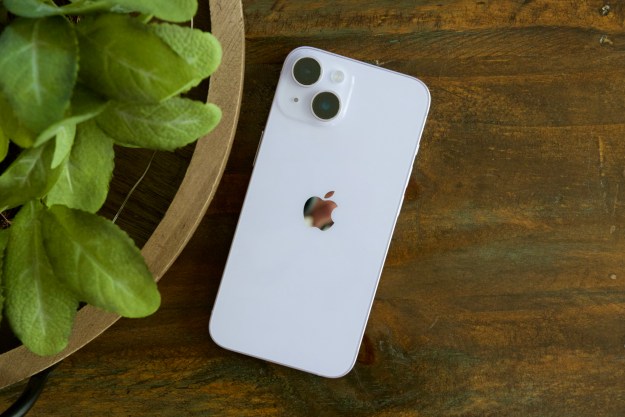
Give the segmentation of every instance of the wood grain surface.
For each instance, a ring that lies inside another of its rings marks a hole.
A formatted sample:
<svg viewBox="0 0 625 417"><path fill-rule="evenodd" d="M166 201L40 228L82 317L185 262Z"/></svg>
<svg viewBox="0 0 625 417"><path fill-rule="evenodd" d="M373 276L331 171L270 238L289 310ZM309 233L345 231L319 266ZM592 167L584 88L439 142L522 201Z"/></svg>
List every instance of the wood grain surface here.
<svg viewBox="0 0 625 417"><path fill-rule="evenodd" d="M160 284L164 304L157 314L142 320L121 320L98 339L63 362L54 373L32 416L366 416L387 417L452 416L621 417L625 415L625 2L618 0L334 0L245 0L244 5L247 32L245 89L242 112L233 151L217 195L193 239ZM305 43L422 78L432 90L432 108L356 367L343 379L328 380L221 350L208 338L207 323L252 168L252 163L284 57L293 48ZM0 404L7 404L17 396L21 385L0 391Z"/></svg>

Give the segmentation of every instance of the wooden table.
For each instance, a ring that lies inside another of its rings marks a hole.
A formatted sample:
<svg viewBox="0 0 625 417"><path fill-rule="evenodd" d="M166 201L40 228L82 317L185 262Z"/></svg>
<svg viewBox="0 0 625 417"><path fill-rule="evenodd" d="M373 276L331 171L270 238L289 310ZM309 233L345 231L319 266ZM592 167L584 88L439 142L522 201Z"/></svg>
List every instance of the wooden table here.
<svg viewBox="0 0 625 417"><path fill-rule="evenodd" d="M191 243L160 284L164 304L158 313L144 320L124 320L58 367L32 416L353 416L624 416L625 405L625 2L618 0L431 0L250 1L245 2L248 47L244 102L235 146L218 194ZM432 92L432 109L356 367L343 379L328 380L224 351L209 340L207 324L252 167L259 136L267 116L282 61L290 49L305 43L420 77ZM22 387L16 386L0 392L0 405L12 402Z"/></svg>

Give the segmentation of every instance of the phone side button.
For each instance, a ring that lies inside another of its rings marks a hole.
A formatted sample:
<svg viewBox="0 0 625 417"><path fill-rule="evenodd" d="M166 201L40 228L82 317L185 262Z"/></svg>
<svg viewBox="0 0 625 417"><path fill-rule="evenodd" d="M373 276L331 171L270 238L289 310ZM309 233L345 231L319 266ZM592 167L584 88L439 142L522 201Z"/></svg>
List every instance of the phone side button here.
<svg viewBox="0 0 625 417"><path fill-rule="evenodd" d="M264 135L264 129L261 133L259 144L257 148L255 156L253 162L252 166L254 166L256 162L260 148L261 147Z"/></svg>

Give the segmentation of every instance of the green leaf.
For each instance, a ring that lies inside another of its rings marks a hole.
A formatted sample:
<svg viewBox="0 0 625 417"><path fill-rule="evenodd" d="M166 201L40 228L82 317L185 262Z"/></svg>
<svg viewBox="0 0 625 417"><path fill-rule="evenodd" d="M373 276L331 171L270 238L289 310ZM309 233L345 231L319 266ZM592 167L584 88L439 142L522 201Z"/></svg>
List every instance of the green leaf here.
<svg viewBox="0 0 625 417"><path fill-rule="evenodd" d="M2 94L0 94L0 126L12 142L23 148L30 148L33 144L34 134L27 129L17 118L14 113L13 110Z"/></svg>
<svg viewBox="0 0 625 417"><path fill-rule="evenodd" d="M4 300L3 287L3 260L5 255L5 251L8 241L9 234L9 230L5 229L0 231L0 323L2 320L2 316Z"/></svg>
<svg viewBox="0 0 625 417"><path fill-rule="evenodd" d="M1 125L0 128L0 162L2 162L8 153L9 143L9 139L6 135L2 129Z"/></svg>
<svg viewBox="0 0 625 417"><path fill-rule="evenodd" d="M59 132L64 131L67 133L71 125L75 130L75 125L81 123L94 117L103 111L107 104L107 102L97 95L81 85L77 85L74 91L71 102L71 115L56 123L50 126L46 129L35 139L34 146L38 146L58 135Z"/></svg>
<svg viewBox="0 0 625 417"><path fill-rule="evenodd" d="M4 6L12 13L18 16L29 17L39 17L56 15L59 8L39 0L4 0Z"/></svg>
<svg viewBox="0 0 625 417"><path fill-rule="evenodd" d="M5 276L6 304L5 308L7 319L18 338L33 352L40 355L49 355L57 353L66 347L70 334L78 303L76 298L61 284L54 273L42 244L41 221L42 207L40 203L31 201L20 210L11 227L6 257Z"/></svg>
<svg viewBox="0 0 625 417"><path fill-rule="evenodd" d="M54 142L50 142L42 146L36 148L32 148L22 151L18 157L7 169L0 177L0 211L1 211L21 205L33 199L43 197L47 193L57 180L60 172L60 167L54 169L51 168L54 151Z"/></svg>
<svg viewBox="0 0 625 417"><path fill-rule="evenodd" d="M153 24L148 26L195 70L199 80L206 78L212 74L220 64L222 56L222 51L220 43L212 34L196 29L170 24Z"/></svg>
<svg viewBox="0 0 625 417"><path fill-rule="evenodd" d="M15 15L32 18L65 14L72 15L106 11L123 12L138 12L155 16L162 20L177 22L184 22L190 20L195 14L197 10L197 0L82 0L74 1L70 4L59 7L43 0L4 0L5 7Z"/></svg>
<svg viewBox="0 0 625 417"><path fill-rule="evenodd" d="M80 299L98 307L129 317L143 317L155 312L160 303L160 294L140 252L128 235L111 222L97 215L59 205L55 205L48 210L43 220L43 228L44 244L55 272L62 280Z"/></svg>
<svg viewBox="0 0 625 417"><path fill-rule="evenodd" d="M147 148L161 150L171 150L185 145L197 139L212 130L217 124L221 117L221 110L213 104L206 104L191 100L176 97L158 104L146 104L113 102L96 120L99 126L120 145Z"/></svg>
<svg viewBox="0 0 625 417"><path fill-rule="evenodd" d="M123 15L106 14L90 19L84 19L78 26L81 60L80 79L101 94L118 100L151 103L159 102L189 89L197 83L195 71L146 25L137 19Z"/></svg>
<svg viewBox="0 0 625 417"><path fill-rule="evenodd" d="M94 122L87 122L78 126L75 142L69 158L63 166L62 171L57 182L47 195L46 200L47 205L61 204L69 207L83 210L94 213L98 211L105 202L108 192L108 187L114 167L114 153L112 139L102 132Z"/></svg>
<svg viewBox="0 0 625 417"><path fill-rule="evenodd" d="M127 9L154 16L162 20L174 22L183 22L191 20L197 11L197 0L113 0L114 3Z"/></svg>
<svg viewBox="0 0 625 417"><path fill-rule="evenodd" d="M75 139L76 131L76 124L67 124L69 125L62 126L57 133L55 143L55 148L51 164L51 168L55 168L59 166L64 161L71 151Z"/></svg>
<svg viewBox="0 0 625 417"><path fill-rule="evenodd" d="M61 15L69 15L84 14L96 12L106 11L118 8L113 0L79 0L60 7L43 0L4 0L5 5L10 12L16 15L24 17L33 18ZM126 12L126 10L118 10L121 12Z"/></svg>
<svg viewBox="0 0 625 417"><path fill-rule="evenodd" d="M73 87L77 78L78 64L77 40L72 25L63 17L51 17L39 19L18 19L11 23L0 35L0 87L18 119L34 132L40 132L63 117L69 105Z"/></svg>

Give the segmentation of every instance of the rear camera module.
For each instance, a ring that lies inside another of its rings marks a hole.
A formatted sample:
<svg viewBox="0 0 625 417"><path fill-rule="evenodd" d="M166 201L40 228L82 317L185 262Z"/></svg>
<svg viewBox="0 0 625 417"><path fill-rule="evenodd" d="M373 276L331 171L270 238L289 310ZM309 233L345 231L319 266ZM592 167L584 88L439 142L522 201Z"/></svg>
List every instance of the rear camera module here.
<svg viewBox="0 0 625 417"><path fill-rule="evenodd" d="M292 69L292 75L296 82L303 86L310 86L316 83L320 79L322 71L321 66L318 61L310 57L305 57L298 60L294 65Z"/></svg>
<svg viewBox="0 0 625 417"><path fill-rule="evenodd" d="M340 110L340 100L338 96L334 93L326 91L319 93L313 98L311 106L313 114L318 118L325 121L330 120L337 116Z"/></svg>

